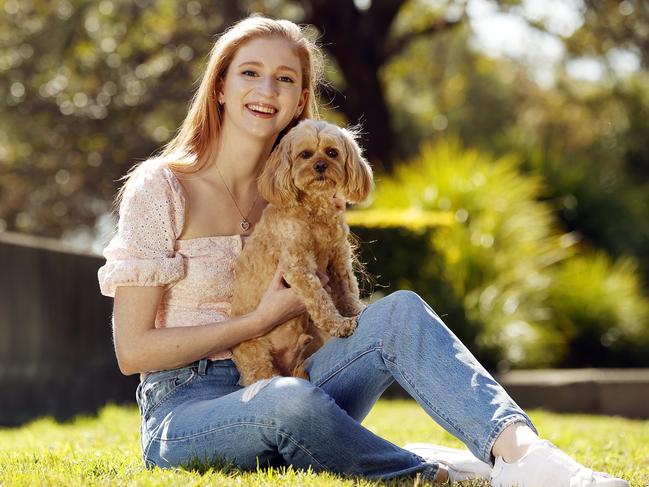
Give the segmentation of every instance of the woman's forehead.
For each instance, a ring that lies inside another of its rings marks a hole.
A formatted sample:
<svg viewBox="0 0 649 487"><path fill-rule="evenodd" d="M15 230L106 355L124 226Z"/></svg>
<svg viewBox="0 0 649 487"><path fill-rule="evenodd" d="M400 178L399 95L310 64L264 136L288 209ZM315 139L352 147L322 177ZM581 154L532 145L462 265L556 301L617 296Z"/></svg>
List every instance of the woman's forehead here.
<svg viewBox="0 0 649 487"><path fill-rule="evenodd" d="M298 74L301 74L301 67L300 60L292 43L287 40L280 38L263 37L253 39L242 45L237 51L232 61L232 65L236 68L245 63L249 63L271 67L275 69L281 68L294 71Z"/></svg>

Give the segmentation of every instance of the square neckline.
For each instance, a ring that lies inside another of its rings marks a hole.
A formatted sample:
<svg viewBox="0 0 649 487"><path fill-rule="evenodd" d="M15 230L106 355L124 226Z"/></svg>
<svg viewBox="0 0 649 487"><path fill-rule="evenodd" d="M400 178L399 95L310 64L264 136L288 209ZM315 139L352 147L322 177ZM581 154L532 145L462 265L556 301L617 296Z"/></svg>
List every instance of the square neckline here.
<svg viewBox="0 0 649 487"><path fill-rule="evenodd" d="M176 238L176 241L181 242L187 242L196 240L217 239L226 239L243 238L247 238L251 235L233 234L231 235L219 235L203 236L181 239Z"/></svg>
<svg viewBox="0 0 649 487"><path fill-rule="evenodd" d="M211 235L180 239L180 238L174 239L178 242L189 242L202 240L219 239L227 239L231 240L236 239L240 240L246 239L250 237L252 233L248 235L239 234L221 235ZM179 189L180 194L184 205L183 212L184 214L184 208L186 208L186 201L187 201L185 188L183 186L175 172L168 165L164 169L168 170L168 171L171 176L175 181L176 185Z"/></svg>

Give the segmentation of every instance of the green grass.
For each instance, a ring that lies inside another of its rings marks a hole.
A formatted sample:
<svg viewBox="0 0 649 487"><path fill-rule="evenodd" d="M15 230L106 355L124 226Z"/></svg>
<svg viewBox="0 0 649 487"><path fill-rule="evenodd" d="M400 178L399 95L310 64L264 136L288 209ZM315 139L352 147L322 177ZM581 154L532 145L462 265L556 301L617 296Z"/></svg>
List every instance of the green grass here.
<svg viewBox="0 0 649 487"><path fill-rule="evenodd" d="M197 471L167 470L146 470L142 464L138 437L139 417L135 407L106 406L96 417L78 417L69 422L59 423L50 418L39 419L22 427L0 429L0 485L4 487L30 485L127 485L164 486L170 485L195 486L201 485L264 486L370 486L386 484L361 479L346 479L330 474L316 474L288 469L278 469L243 472L233 469ZM649 421L630 420L614 417L554 414L532 410L531 415L542 434L582 462L598 470L604 470L629 480L632 486L644 487L649 485ZM460 443L432 422L414 402L402 400L380 400L363 424L372 431L398 444L417 441L424 441L460 447ZM402 486L415 485L413 479L388 484Z"/></svg>

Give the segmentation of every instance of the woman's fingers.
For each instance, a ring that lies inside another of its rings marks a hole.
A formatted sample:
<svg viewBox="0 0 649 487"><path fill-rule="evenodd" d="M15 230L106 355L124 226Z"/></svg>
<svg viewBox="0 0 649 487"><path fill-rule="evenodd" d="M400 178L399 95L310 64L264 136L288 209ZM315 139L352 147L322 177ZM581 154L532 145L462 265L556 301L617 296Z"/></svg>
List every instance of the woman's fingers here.
<svg viewBox="0 0 649 487"><path fill-rule="evenodd" d="M331 293L331 289L329 285L328 284L330 280L327 274L323 273L319 271L316 271L317 276L319 279L323 287L329 294Z"/></svg>
<svg viewBox="0 0 649 487"><path fill-rule="evenodd" d="M275 289L283 289L290 288L290 287L286 281L284 280L283 271L281 264L278 264L275 274L272 280Z"/></svg>
<svg viewBox="0 0 649 487"><path fill-rule="evenodd" d="M286 289L291 287L285 280L283 276L283 271L279 263L272 281L274 289ZM322 285L325 290L330 293L331 289L328 284L330 280L327 274L316 270L316 274Z"/></svg>
<svg viewBox="0 0 649 487"><path fill-rule="evenodd" d="M334 204L337 210L341 212L345 210L346 208L346 200L344 196L338 193L337 193L333 195Z"/></svg>
<svg viewBox="0 0 649 487"><path fill-rule="evenodd" d="M316 274L320 281L323 287L326 287L329 281L328 275L317 270L316 273Z"/></svg>

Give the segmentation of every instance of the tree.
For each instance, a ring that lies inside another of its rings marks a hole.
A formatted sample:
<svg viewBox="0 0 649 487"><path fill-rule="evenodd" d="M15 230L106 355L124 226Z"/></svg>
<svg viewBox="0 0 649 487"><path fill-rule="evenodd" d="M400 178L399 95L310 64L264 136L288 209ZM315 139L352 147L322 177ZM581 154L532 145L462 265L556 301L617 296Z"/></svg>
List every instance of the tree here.
<svg viewBox="0 0 649 487"><path fill-rule="evenodd" d="M213 40L208 33L218 32L242 15L238 5L230 1L180 3L170 0L89 2L5 2L1 39L5 54L0 57L0 94L6 103L0 107L0 138L3 142L0 152L0 221L8 229L60 238L66 229L91 229L99 216L106 213L118 185L115 181L136 161L145 159L170 137L184 117L193 81L197 79Z"/></svg>
<svg viewBox="0 0 649 487"><path fill-rule="evenodd" d="M303 21L319 28L323 36L323 42L335 60L344 78L344 85L326 93L331 99L334 106L339 108L351 123L362 122L365 130L369 135L366 147L368 158L374 162L380 162L383 168L389 172L393 171L395 159L403 154L399 152L398 136L391 124L392 118L386 103L384 82L381 78L381 73L386 64L401 53L414 40L423 36L433 36L466 23L466 1L459 5L451 16L444 17L452 1L436 9L423 2L399 0L376 0L368 2L366 7L358 8L357 3L347 0L309 0L304 2L305 16ZM395 23L404 16L415 25L401 32L396 32Z"/></svg>
<svg viewBox="0 0 649 487"><path fill-rule="evenodd" d="M196 0L180 3L169 0L154 0L50 3L40 0L28 2L6 1L0 37L5 54L0 59L0 93L5 102L0 108L0 138L3 142L0 159L0 227L59 238L66 229L91 229L98 217L107 211L120 177L134 161L145 159L168 139L181 122L192 94L192 83L198 79L213 40L208 33L217 33L252 10L312 23L323 30L323 43L339 56L343 82L334 93L333 103L339 105L350 122L364 121L369 154L390 166L396 146L379 76L380 67L413 38L448 28L464 19L461 14L453 21L443 21L444 7L426 7L423 24L396 37L389 33L402 7L412 15L425 4L417 2L378 0L362 11L349 1L337 1L338 17L331 17L331 2L276 2L271 9L265 2ZM352 35L362 23L361 36Z"/></svg>

